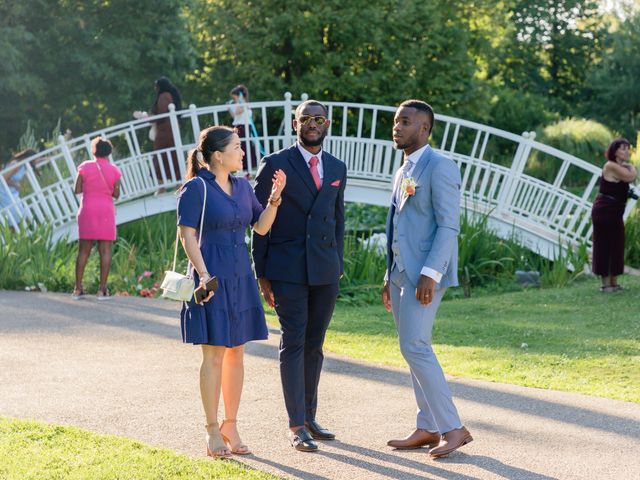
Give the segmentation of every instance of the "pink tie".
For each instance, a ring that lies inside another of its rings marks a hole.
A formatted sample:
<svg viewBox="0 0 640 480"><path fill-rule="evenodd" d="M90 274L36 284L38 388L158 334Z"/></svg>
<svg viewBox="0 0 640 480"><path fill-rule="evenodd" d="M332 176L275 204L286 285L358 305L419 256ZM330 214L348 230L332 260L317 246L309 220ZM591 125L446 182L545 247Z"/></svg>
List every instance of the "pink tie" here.
<svg viewBox="0 0 640 480"><path fill-rule="evenodd" d="M310 167L310 172L312 176L316 186L319 191L321 187L321 181L317 167L319 160L316 156L312 156L309 161Z"/></svg>

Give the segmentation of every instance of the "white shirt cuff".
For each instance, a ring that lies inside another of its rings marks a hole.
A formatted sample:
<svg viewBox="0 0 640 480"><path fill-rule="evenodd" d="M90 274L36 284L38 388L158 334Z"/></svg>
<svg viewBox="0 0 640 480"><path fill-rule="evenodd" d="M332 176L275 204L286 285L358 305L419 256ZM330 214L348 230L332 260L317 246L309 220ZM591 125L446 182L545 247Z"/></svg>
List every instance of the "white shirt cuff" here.
<svg viewBox="0 0 640 480"><path fill-rule="evenodd" d="M443 274L431 268L427 267L423 267L421 271L421 275L424 275L429 277L433 279L436 283L440 283Z"/></svg>

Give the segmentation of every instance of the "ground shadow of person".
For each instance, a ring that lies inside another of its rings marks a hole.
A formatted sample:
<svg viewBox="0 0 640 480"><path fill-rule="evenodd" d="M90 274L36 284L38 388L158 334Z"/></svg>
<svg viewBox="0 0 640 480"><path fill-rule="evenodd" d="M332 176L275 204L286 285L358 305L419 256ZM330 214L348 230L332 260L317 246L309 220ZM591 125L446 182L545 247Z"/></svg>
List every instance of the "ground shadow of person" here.
<svg viewBox="0 0 640 480"><path fill-rule="evenodd" d="M426 458L428 449L424 448L404 451L400 453L388 453L342 442L336 440L330 446L343 450L402 467L418 470L421 475L427 474L434 475L453 480L473 480L475 477L460 473L453 472L440 466L460 464L471 465L477 467L505 478L516 478L520 480L559 480L554 477L507 465L497 459L481 455L472 455L462 452L456 452L449 456L434 460ZM336 460L366 468L373 472L386 475L392 478L432 478L431 476L425 477L388 467L382 467L378 464L352 458L352 457L323 450L319 453ZM409 459L406 455L416 455L415 459Z"/></svg>

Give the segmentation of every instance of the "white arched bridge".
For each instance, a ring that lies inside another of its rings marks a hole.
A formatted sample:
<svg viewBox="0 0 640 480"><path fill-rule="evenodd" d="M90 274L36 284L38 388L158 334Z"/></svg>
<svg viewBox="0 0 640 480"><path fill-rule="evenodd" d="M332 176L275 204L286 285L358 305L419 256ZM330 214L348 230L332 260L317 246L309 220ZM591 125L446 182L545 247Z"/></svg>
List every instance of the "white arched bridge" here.
<svg viewBox="0 0 640 480"><path fill-rule="evenodd" d="M590 211L601 169L597 166L534 140L535 134L526 132L518 135L469 121L437 114L432 146L458 164L462 175L462 207L474 215L486 215L490 226L503 238L515 238L532 250L552 260L560 248L591 243ZM179 185L184 174L187 151L192 148L201 128L219 124L230 124L228 104L175 110L171 104L169 113L125 123L68 140L61 136L57 145L21 162L27 168L18 197L0 211L0 222L16 224L15 211L23 212L22 229L37 224L52 224L55 238L76 238L76 216L79 200L72 190L78 164L91 157L90 140L97 134L110 139L114 145L112 160L123 172L121 195L117 202L117 223L122 224L140 218L175 209L177 200L171 192ZM390 139L395 107L352 103L327 102L332 123L324 147L346 163L349 172L345 200L387 206L390 198L392 176L402 161L402 153L393 149ZM292 111L298 103L288 92L282 101L250 102L254 125L246 125L246 131L255 131L247 154L249 169L255 173L259 157L292 144L296 140L291 125ZM154 152L148 139L150 120L169 118L176 146ZM17 166L10 166L0 172L0 188L11 193L4 176ZM537 171L545 171L545 178L538 178L531 173L537 164ZM176 156L179 172L175 171L174 162L165 160Z"/></svg>

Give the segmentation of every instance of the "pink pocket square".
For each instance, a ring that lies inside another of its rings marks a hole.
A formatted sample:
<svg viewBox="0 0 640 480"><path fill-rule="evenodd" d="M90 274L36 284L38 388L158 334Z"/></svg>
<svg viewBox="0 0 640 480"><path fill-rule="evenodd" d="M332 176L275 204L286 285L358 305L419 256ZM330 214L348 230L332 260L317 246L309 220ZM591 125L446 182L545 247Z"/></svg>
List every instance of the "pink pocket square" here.
<svg viewBox="0 0 640 480"><path fill-rule="evenodd" d="M334 187L338 187L340 184L340 180L335 180L335 181L330 184L330 185Z"/></svg>

